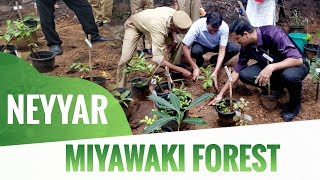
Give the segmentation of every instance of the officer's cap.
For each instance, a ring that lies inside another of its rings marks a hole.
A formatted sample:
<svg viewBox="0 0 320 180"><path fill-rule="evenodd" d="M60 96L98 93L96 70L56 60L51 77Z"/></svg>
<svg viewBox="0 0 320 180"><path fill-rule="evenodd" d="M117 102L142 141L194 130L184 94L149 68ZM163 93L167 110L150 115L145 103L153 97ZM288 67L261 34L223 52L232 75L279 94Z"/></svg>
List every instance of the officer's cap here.
<svg viewBox="0 0 320 180"><path fill-rule="evenodd" d="M192 20L190 18L184 11L179 10L175 12L174 13L172 19L173 17L173 24L178 28L182 30L186 30L190 28L192 24Z"/></svg>

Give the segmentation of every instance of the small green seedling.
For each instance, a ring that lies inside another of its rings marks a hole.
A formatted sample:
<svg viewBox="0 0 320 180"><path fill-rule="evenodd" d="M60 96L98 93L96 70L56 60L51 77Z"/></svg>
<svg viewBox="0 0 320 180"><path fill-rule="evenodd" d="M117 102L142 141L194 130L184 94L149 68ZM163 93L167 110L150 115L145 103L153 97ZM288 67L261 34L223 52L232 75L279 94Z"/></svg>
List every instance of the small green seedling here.
<svg viewBox="0 0 320 180"><path fill-rule="evenodd" d="M127 68L124 70L127 75L136 71L141 72L147 72L145 73L151 74L153 69L156 67L150 63L146 61L145 57L141 54L142 55L137 55L132 58L129 63Z"/></svg>
<svg viewBox="0 0 320 180"><path fill-rule="evenodd" d="M307 33L306 37L303 39L309 43L312 39L312 35L309 33Z"/></svg>
<svg viewBox="0 0 320 180"><path fill-rule="evenodd" d="M311 75L312 79L315 83L319 83L320 81L319 71L318 73L317 69L319 69L320 65L320 59L316 57L314 57L312 61L314 63L310 63L310 69L309 74Z"/></svg>
<svg viewBox="0 0 320 180"><path fill-rule="evenodd" d="M133 99L131 98L129 98L129 94L132 93L128 90L127 90L122 93L119 92L115 90L113 91L112 92L112 93L118 101L121 104L126 105L124 106L128 107L128 102L133 101Z"/></svg>
<svg viewBox="0 0 320 180"><path fill-rule="evenodd" d="M68 73L69 72L77 72L77 71L81 72L86 71L90 71L90 68L88 64L79 62L75 62L77 63L72 63L74 64L70 65Z"/></svg>
<svg viewBox="0 0 320 180"><path fill-rule="evenodd" d="M203 87L205 91L208 87L213 87L213 79L215 78L212 74L211 65L210 65L206 68L201 67L200 70L202 72L206 75L204 76L198 76L197 78L201 80L203 80Z"/></svg>
<svg viewBox="0 0 320 180"><path fill-rule="evenodd" d="M243 98L241 98L239 99L241 100L234 104L234 108L239 110L239 114L237 113L236 112L236 116L233 117L233 119L236 123L237 126L241 126L248 125L250 124L252 120L251 116L246 115L246 114L244 113L249 111L249 109L248 104L250 103Z"/></svg>
<svg viewBox="0 0 320 180"><path fill-rule="evenodd" d="M231 112L230 111L230 107L227 107L226 105L226 101L221 101L221 102L217 104L218 109L222 112L225 113Z"/></svg>
<svg viewBox="0 0 320 180"><path fill-rule="evenodd" d="M140 120L140 122L146 124L146 127L144 129L145 131L148 127L149 126L150 126L156 122L157 118L157 116L153 115L153 116L152 118L147 116L144 117L144 119ZM161 131L161 127L156 129L155 128L154 132L159 132ZM152 111L154 111L153 109Z"/></svg>
<svg viewBox="0 0 320 180"><path fill-rule="evenodd" d="M179 87L181 88L173 88L173 93L176 94L180 101L180 108L184 108L188 107L192 100L191 99L191 95L183 85L181 86Z"/></svg>

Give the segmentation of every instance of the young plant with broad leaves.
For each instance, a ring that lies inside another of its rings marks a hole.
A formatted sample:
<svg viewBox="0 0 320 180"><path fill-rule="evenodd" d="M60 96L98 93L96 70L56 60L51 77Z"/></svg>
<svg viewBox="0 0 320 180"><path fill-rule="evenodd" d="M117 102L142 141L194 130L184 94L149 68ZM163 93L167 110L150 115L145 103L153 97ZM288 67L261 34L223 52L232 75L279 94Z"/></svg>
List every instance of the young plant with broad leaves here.
<svg viewBox="0 0 320 180"><path fill-rule="evenodd" d="M90 68L88 64L79 62L78 62L71 64L69 68L68 72L75 72L80 71L78 72L86 71L90 71Z"/></svg>
<svg viewBox="0 0 320 180"><path fill-rule="evenodd" d="M137 55L133 57L132 58L128 64L128 67L124 70L127 75L136 71L141 72L145 72L149 74L151 74L153 69L155 68L155 66L148 62L143 54L139 55Z"/></svg>
<svg viewBox="0 0 320 180"><path fill-rule="evenodd" d="M130 90L126 90L122 93L118 92L120 91L113 90L115 91L111 91L111 92L118 101L121 104L126 105L124 106L128 107L128 103L134 100L129 96L131 92Z"/></svg>
<svg viewBox="0 0 320 180"><path fill-rule="evenodd" d="M240 115L238 116L234 116L233 119L235 121L237 126L242 126L251 124L250 123L250 121L245 117L245 113L249 111L249 107L248 106L249 102L244 99L245 98L240 98L240 101L237 101L234 105L234 109L238 109L240 113Z"/></svg>
<svg viewBox="0 0 320 180"><path fill-rule="evenodd" d="M4 39L6 42L10 42L13 38L17 38L18 40L24 38L31 37L33 32L37 31L38 29L38 27L31 28L24 23L24 21L19 20L15 21L7 20L6 23L6 30L3 35L0 36L0 39Z"/></svg>
<svg viewBox="0 0 320 180"><path fill-rule="evenodd" d="M208 87L213 87L213 81L215 77L212 74L212 68L210 64L209 66L205 68L201 67L200 66L200 71L204 73L206 75L204 76L198 76L197 79L199 79L203 81L203 87L205 91Z"/></svg>
<svg viewBox="0 0 320 180"><path fill-rule="evenodd" d="M170 91L169 98L169 102L164 99L155 95L148 96L148 98L158 104L165 109L169 111L173 111L174 113L169 114L165 112L161 111L152 111L152 115L153 114L157 116L157 120L151 125L150 125L145 129L144 133L151 133L160 128L168 122L173 120L177 122L179 131L181 123L196 124L206 124L206 123L202 118L196 117L185 118L185 113L192 108L204 101L215 96L211 93L206 93L192 101L187 107L183 108L180 107L180 101L177 95L171 92Z"/></svg>
<svg viewBox="0 0 320 180"><path fill-rule="evenodd" d="M310 68L309 73L311 76L313 81L316 83L320 82L320 79L319 72L317 72L317 68L318 70L320 67L320 58L314 57L315 58L311 61L314 63L310 63Z"/></svg>

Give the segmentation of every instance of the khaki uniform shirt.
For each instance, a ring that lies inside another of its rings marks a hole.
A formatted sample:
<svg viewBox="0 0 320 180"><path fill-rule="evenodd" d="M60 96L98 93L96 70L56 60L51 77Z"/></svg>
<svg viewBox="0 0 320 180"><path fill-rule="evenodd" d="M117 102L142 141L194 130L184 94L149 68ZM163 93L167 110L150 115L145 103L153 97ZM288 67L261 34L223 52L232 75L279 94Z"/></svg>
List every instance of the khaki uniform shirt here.
<svg viewBox="0 0 320 180"><path fill-rule="evenodd" d="M132 22L135 27L136 28L140 31L147 34L150 34L152 42L152 44L153 60L159 64L164 60L164 53L165 45L166 45L165 41L168 36L170 32L170 22L173 15L175 11L173 8L165 7L160 7L158 8L145 10L132 16Z"/></svg>

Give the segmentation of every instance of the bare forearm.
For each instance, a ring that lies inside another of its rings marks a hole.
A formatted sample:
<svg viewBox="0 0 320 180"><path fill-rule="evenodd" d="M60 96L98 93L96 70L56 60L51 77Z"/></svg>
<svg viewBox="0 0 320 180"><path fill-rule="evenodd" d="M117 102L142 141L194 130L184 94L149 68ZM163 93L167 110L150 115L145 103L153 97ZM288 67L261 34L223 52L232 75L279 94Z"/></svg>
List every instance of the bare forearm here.
<svg viewBox="0 0 320 180"><path fill-rule="evenodd" d="M186 59L189 63L193 69L198 67L194 61L192 59L191 54L189 50L189 47L188 46L183 44L183 47L182 47L184 55Z"/></svg>
<svg viewBox="0 0 320 180"><path fill-rule="evenodd" d="M288 58L280 62L272 64L269 65L272 66L272 70L275 71L285 69L291 67L299 66L303 64L303 62L302 58L298 59L292 58Z"/></svg>
<svg viewBox="0 0 320 180"><path fill-rule="evenodd" d="M220 47L219 50L218 59L217 57L217 62L215 70L215 72L219 71L221 67L225 56L225 51L226 53L225 49L226 51L226 47Z"/></svg>

